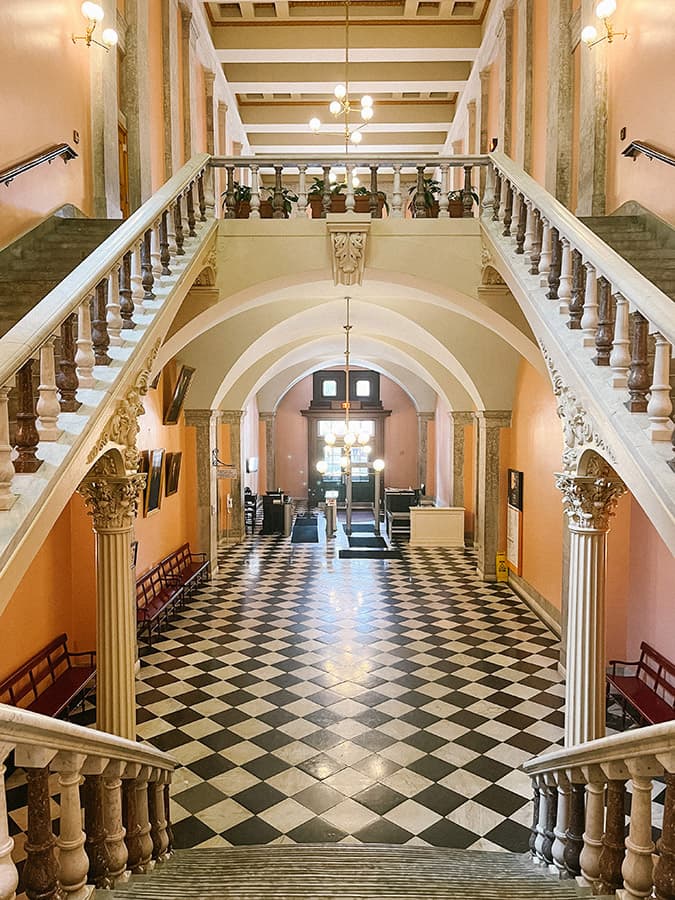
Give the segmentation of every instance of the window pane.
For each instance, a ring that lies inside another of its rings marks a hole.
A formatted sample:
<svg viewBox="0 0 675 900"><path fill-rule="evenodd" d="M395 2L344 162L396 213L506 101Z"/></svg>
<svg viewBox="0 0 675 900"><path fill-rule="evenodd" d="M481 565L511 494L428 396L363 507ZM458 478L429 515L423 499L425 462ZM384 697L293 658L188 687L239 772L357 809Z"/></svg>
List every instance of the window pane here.
<svg viewBox="0 0 675 900"><path fill-rule="evenodd" d="M371 391L371 382L368 380L361 379L356 381L355 392L357 397L370 397Z"/></svg>
<svg viewBox="0 0 675 900"><path fill-rule="evenodd" d="M337 381L328 379L322 382L322 397L337 397Z"/></svg>
<svg viewBox="0 0 675 900"><path fill-rule="evenodd" d="M366 467L352 466L352 480L355 481L364 482L368 480L368 468Z"/></svg>
<svg viewBox="0 0 675 900"><path fill-rule="evenodd" d="M332 433L339 437L345 434L346 428L344 420L318 420L318 435L322 437L329 433Z"/></svg>

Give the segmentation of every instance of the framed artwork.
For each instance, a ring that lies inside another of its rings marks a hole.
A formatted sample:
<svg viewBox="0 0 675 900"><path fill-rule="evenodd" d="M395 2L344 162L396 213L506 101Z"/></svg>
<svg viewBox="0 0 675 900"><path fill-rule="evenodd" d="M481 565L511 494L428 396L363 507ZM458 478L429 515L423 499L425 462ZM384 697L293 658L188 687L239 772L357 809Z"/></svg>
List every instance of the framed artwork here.
<svg viewBox="0 0 675 900"><path fill-rule="evenodd" d="M144 515L147 516L159 510L161 506L165 451L163 448L144 452L147 461L145 470L147 474L147 480L145 492Z"/></svg>
<svg viewBox="0 0 675 900"><path fill-rule="evenodd" d="M506 559L508 568L519 576L522 570L522 527L523 505L523 472L508 468L508 480L507 495L508 499L507 510L507 526Z"/></svg>
<svg viewBox="0 0 675 900"><path fill-rule="evenodd" d="M137 564L138 550L138 542L139 541L135 540L131 542L131 568L135 569Z"/></svg>
<svg viewBox="0 0 675 900"><path fill-rule="evenodd" d="M523 508L523 472L512 469L508 469L508 505L522 512Z"/></svg>
<svg viewBox="0 0 675 900"><path fill-rule="evenodd" d="M180 472L182 459L182 452L176 452L166 454L165 473L165 496L170 496L178 492Z"/></svg>
<svg viewBox="0 0 675 900"><path fill-rule="evenodd" d="M164 415L163 424L177 424L183 405L186 395L195 372L194 368L183 366L180 371L174 388L173 395Z"/></svg>

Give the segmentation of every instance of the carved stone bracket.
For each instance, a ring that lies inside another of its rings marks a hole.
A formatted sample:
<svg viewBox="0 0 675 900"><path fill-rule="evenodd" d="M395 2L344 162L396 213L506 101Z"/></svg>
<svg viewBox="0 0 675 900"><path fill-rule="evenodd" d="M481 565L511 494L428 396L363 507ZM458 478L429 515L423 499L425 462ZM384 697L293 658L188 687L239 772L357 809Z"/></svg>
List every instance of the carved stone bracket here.
<svg viewBox="0 0 675 900"><path fill-rule="evenodd" d="M589 449L596 450L611 461L615 461L614 453L608 444L600 435L592 417L565 382L546 347L540 342L543 355L549 369L557 402L557 412L562 422L565 447L563 453L563 468L566 473L575 472L583 452Z"/></svg>
<svg viewBox="0 0 675 900"><path fill-rule="evenodd" d="M138 417L144 413L142 398L148 391L149 383L149 375L162 341L158 340L147 358L134 384L127 392L126 396L118 402L115 411L104 428L98 440L92 449L87 460L91 464L108 444L112 443L121 447L126 470L135 473L139 468L140 454L136 447L136 440L139 430Z"/></svg>
<svg viewBox="0 0 675 900"><path fill-rule="evenodd" d="M487 246L483 243L481 249L481 286L506 286L506 284L496 268L494 260Z"/></svg>
<svg viewBox="0 0 675 900"><path fill-rule="evenodd" d="M341 215L333 219L329 215L327 219L327 228L331 244L331 256L334 281L335 285L358 285L362 284L365 261L366 244L371 225L370 216L354 214L350 216Z"/></svg>
<svg viewBox="0 0 675 900"><path fill-rule="evenodd" d="M610 467L599 463L598 473L580 476L576 476L565 473L556 473L556 485L563 494L563 504L571 529L589 531L607 531L609 527L609 519L614 515L617 502L627 489L621 480L614 476Z"/></svg>

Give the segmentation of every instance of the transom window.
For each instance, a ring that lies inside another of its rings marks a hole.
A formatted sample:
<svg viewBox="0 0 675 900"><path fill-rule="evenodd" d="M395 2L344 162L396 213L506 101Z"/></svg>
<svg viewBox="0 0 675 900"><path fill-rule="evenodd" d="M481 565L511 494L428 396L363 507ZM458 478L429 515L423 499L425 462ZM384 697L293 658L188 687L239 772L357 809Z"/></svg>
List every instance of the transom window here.
<svg viewBox="0 0 675 900"><path fill-rule="evenodd" d="M362 398L369 398L371 395L371 381L363 379L356 380L355 388L355 392L357 397Z"/></svg>
<svg viewBox="0 0 675 900"><path fill-rule="evenodd" d="M341 439L346 432L346 424L344 420L338 419L332 419L330 420L318 420L317 428L318 436L322 438L331 433ZM375 435L375 420L363 420L352 418L350 421L350 428L357 434L366 433L370 439Z"/></svg>
<svg viewBox="0 0 675 900"><path fill-rule="evenodd" d="M322 382L321 390L322 388L322 396L328 398L333 398L337 396L337 381L332 379L325 379Z"/></svg>

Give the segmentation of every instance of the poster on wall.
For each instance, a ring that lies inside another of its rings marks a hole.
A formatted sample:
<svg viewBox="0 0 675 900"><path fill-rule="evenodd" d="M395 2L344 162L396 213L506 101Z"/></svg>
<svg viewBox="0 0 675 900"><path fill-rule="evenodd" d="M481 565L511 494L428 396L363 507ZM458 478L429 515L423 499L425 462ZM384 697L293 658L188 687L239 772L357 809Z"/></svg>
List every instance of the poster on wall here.
<svg viewBox="0 0 675 900"><path fill-rule="evenodd" d="M523 472L508 468L507 513L507 527L506 558L509 569L519 576L522 570L522 526L523 504Z"/></svg>

